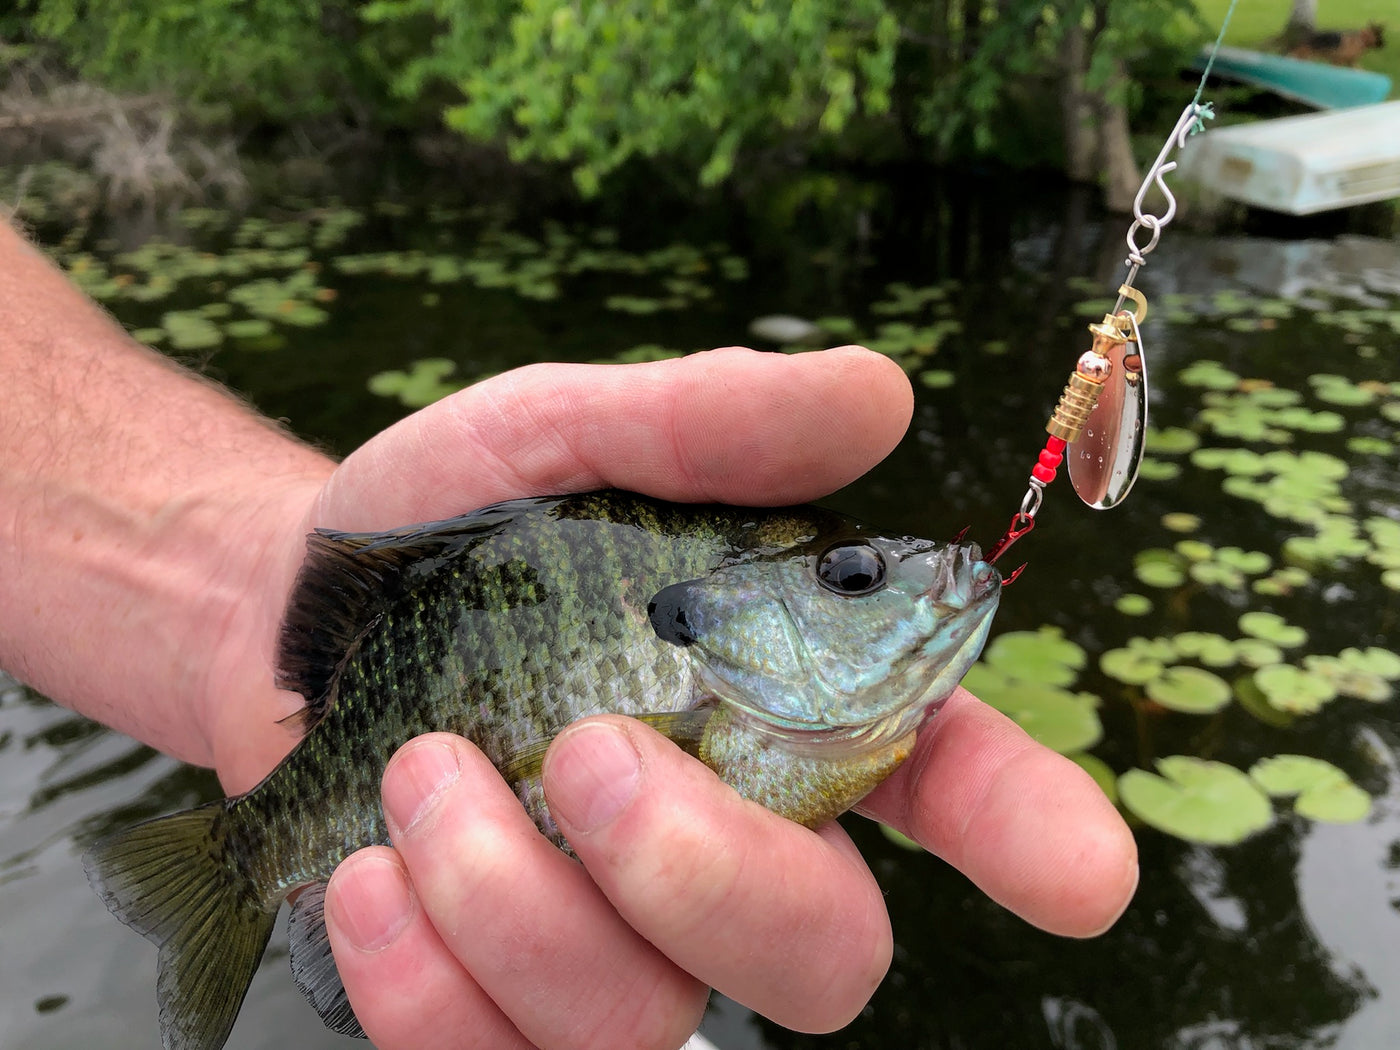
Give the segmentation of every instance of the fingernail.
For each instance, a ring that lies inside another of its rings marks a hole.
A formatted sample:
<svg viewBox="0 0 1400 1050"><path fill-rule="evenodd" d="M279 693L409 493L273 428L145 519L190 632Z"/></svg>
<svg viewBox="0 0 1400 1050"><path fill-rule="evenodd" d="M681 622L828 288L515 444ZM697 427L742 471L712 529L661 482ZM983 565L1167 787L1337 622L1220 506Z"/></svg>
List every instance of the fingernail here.
<svg viewBox="0 0 1400 1050"><path fill-rule="evenodd" d="M368 953L380 952L392 944L408 923L414 910L413 897L405 874L399 864L390 857L370 855L349 857L337 870L333 878L334 892L328 899L328 918L356 950Z"/></svg>
<svg viewBox="0 0 1400 1050"><path fill-rule="evenodd" d="M600 829L616 819L635 797L641 778L640 756L627 733L619 726L605 722L589 722L565 731L547 754L544 768L546 791L551 813L571 830L586 833Z"/></svg>
<svg viewBox="0 0 1400 1050"><path fill-rule="evenodd" d="M434 740L426 740L408 745L397 754L386 771L382 787L382 800L386 817L392 829L400 833L412 832L430 813L445 790L460 777L461 767L456 751L446 743Z"/></svg>

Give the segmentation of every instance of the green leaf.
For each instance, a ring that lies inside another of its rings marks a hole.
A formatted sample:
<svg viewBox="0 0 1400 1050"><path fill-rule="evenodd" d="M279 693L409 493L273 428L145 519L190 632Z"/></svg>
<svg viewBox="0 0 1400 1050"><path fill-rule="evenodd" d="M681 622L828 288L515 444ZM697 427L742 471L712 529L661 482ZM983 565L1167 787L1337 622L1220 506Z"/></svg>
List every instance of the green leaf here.
<svg viewBox="0 0 1400 1050"><path fill-rule="evenodd" d="M1267 554L1257 551L1245 551L1233 545L1217 549L1215 556L1221 563L1248 575L1258 575L1268 571L1273 563Z"/></svg>
<svg viewBox="0 0 1400 1050"><path fill-rule="evenodd" d="M1179 586L1185 582L1184 560L1175 552L1154 548L1138 552L1134 559L1134 572L1140 582L1147 586L1161 588L1171 588Z"/></svg>
<svg viewBox="0 0 1400 1050"><path fill-rule="evenodd" d="M1371 799L1339 768L1323 760L1303 755L1285 754L1260 760L1249 771L1250 777L1272 796L1281 798L1296 797L1295 811L1309 819L1338 823L1358 822L1368 816L1371 809Z"/></svg>
<svg viewBox="0 0 1400 1050"><path fill-rule="evenodd" d="M1285 664L1279 664L1260 668L1254 672L1253 680L1272 707L1294 714L1313 714L1337 695L1336 687L1323 676L1306 672L1296 666Z"/></svg>
<svg viewBox="0 0 1400 1050"><path fill-rule="evenodd" d="M1011 677L1027 682L1057 686L1069 685L1075 681L1078 670L1084 666L1086 657L1083 649L1065 638L1058 627L1047 625L1035 631L1010 632L999 636L989 646L981 659Z"/></svg>
<svg viewBox="0 0 1400 1050"><path fill-rule="evenodd" d="M984 673L980 674L970 672L963 684L985 702L1006 714L1040 744L1061 753L1087 750L1101 739L1103 730L1097 711L1097 698L1088 694L1074 693L1049 685L1004 678L999 682Z"/></svg>
<svg viewBox="0 0 1400 1050"><path fill-rule="evenodd" d="M1181 633L1172 638L1172 642L1178 654L1185 659L1193 659L1212 667L1227 667L1236 663L1236 650L1233 642L1219 635L1194 631Z"/></svg>
<svg viewBox="0 0 1400 1050"><path fill-rule="evenodd" d="M1144 440L1145 447L1160 455L1176 455L1190 453L1200 445L1200 439L1194 432L1181 428L1171 427L1159 431L1149 428Z"/></svg>
<svg viewBox="0 0 1400 1050"><path fill-rule="evenodd" d="M1274 613L1263 611L1251 611L1241 615L1238 622L1241 630L1248 635L1268 641L1285 648L1293 648L1304 644L1307 639L1307 633L1303 628L1288 624L1283 618Z"/></svg>
<svg viewBox="0 0 1400 1050"><path fill-rule="evenodd" d="M1171 531L1183 533L1188 533L1196 531L1201 527L1202 522L1200 517L1196 515L1182 512L1172 512L1162 516L1161 521L1162 525Z"/></svg>
<svg viewBox="0 0 1400 1050"><path fill-rule="evenodd" d="M956 378L955 373L948 370L927 370L920 373L918 377L922 385L931 389L943 389L954 385Z"/></svg>
<svg viewBox="0 0 1400 1050"><path fill-rule="evenodd" d="M1100 666L1103 673L1128 685L1144 685L1160 676L1164 670L1164 664L1154 657L1145 653L1127 648L1120 648L1107 651L1100 656Z"/></svg>
<svg viewBox="0 0 1400 1050"><path fill-rule="evenodd" d="M1162 831L1190 841L1221 845L1234 844L1269 826L1274 819L1268 799L1255 783L1241 771L1226 764L1185 756L1170 756L1156 762L1160 776L1138 769L1126 771L1118 780L1120 798L1126 807L1146 823Z"/></svg>
<svg viewBox="0 0 1400 1050"><path fill-rule="evenodd" d="M1174 666L1166 669L1161 676L1147 683L1145 690L1148 697L1167 709L1193 714L1212 714L1227 706L1231 699L1231 691L1227 683L1215 675L1202 669L1189 666Z"/></svg>
<svg viewBox="0 0 1400 1050"><path fill-rule="evenodd" d="M1075 752L1065 756L1085 770L1105 794L1111 802L1116 804L1119 799L1117 787L1117 776L1107 764L1096 756L1085 752Z"/></svg>
<svg viewBox="0 0 1400 1050"><path fill-rule="evenodd" d="M1121 595L1114 603L1114 609L1123 615L1136 617L1146 615L1152 611L1153 605L1152 600L1143 595L1132 593Z"/></svg>
<svg viewBox="0 0 1400 1050"><path fill-rule="evenodd" d="M1238 639L1233 644L1236 660L1247 667L1258 668L1283 662L1283 654L1281 649L1270 642L1256 638L1247 637Z"/></svg>
<svg viewBox="0 0 1400 1050"><path fill-rule="evenodd" d="M162 316L162 326L168 334L171 346L178 350L201 350L219 346L223 341L223 332L214 322L194 311L171 311Z"/></svg>
<svg viewBox="0 0 1400 1050"><path fill-rule="evenodd" d="M368 389L376 395L394 397L407 407L414 408L424 407L462 388L463 384L446 380L456 369L455 362L445 359L432 358L415 361L408 372L396 370L382 372L372 376L368 382Z"/></svg>
<svg viewBox="0 0 1400 1050"><path fill-rule="evenodd" d="M1338 694L1375 703L1385 702L1392 697L1392 689L1388 681L1380 675L1335 656L1313 654L1303 657L1303 666L1307 672L1328 681Z"/></svg>
<svg viewBox="0 0 1400 1050"><path fill-rule="evenodd" d="M895 845L912 852L923 852L923 848L918 842L886 824L879 821L878 825L885 838Z"/></svg>
<svg viewBox="0 0 1400 1050"><path fill-rule="evenodd" d="M1389 650L1377 647L1370 647L1364 650L1353 648L1344 649L1339 655L1339 659L1349 667L1374 674L1391 681L1400 679L1400 656Z"/></svg>

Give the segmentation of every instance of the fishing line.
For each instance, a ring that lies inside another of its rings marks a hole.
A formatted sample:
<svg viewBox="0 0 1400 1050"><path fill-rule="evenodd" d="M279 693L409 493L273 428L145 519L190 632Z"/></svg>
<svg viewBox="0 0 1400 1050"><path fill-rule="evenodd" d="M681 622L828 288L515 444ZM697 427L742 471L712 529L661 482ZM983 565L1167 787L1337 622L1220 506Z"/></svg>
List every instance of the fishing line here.
<svg viewBox="0 0 1400 1050"><path fill-rule="evenodd" d="M1113 307L1100 322L1089 326L1093 344L1079 359L1045 428L1049 436L1032 470L1025 495L1000 539L989 550L985 559L991 563L1036 526L1046 486L1054 480L1061 465L1066 465L1073 488L1083 502L1096 509L1107 509L1123 502L1136 480L1144 452L1148 402L1147 371L1140 328L1147 315L1147 299L1133 284L1149 253L1158 245L1162 229L1175 217L1178 203L1164 180L1178 165L1168 158L1215 116L1211 103L1200 101L1238 0L1231 0L1196 90L1146 174L1132 204L1134 219L1126 235L1128 271ZM1147 194L1154 186L1166 203L1161 215L1144 210ZM1004 584L1012 583L1023 571L1023 564L1006 577ZM1150 236L1145 244L1138 241L1143 230ZM1132 311L1122 309L1129 300L1134 305Z"/></svg>

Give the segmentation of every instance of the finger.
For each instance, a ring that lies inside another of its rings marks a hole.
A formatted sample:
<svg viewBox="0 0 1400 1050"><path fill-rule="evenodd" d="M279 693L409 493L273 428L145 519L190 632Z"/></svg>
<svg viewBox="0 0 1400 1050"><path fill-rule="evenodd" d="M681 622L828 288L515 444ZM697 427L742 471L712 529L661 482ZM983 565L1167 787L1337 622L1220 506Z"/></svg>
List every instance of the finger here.
<svg viewBox="0 0 1400 1050"><path fill-rule="evenodd" d="M817 834L744 800L707 769L651 730L632 720L605 715L579 723L560 734L545 758L545 788L553 815L596 882L630 924L680 966L712 986L782 1025L804 1031L831 1031L849 1022L863 1007L889 966L893 943L880 889L843 833L834 826Z"/></svg>
<svg viewBox="0 0 1400 1050"><path fill-rule="evenodd" d="M408 743L394 758L384 776L383 798L393 840L411 876L415 893L447 949L530 1042L543 1048L612 1050L621 1046L669 1050L681 1044L700 1022L708 990L668 960L624 922L581 867L542 836L494 768L478 750L459 737L435 733Z"/></svg>
<svg viewBox="0 0 1400 1050"><path fill-rule="evenodd" d="M441 517L510 497L620 486L666 499L776 505L818 497L855 479L884 457L901 439L912 413L912 393L903 371L888 358L854 346L815 353L787 355L728 348L666 361L631 365L542 364L514 370L478 383L399 422L349 456L324 490L313 523L349 529L370 529Z"/></svg>
<svg viewBox="0 0 1400 1050"><path fill-rule="evenodd" d="M338 970L356 1015L367 1035L380 1050L505 1050L529 1048L528 1042L450 953L415 898L406 870L393 850L375 846L353 854L337 868L328 886L325 905L326 925Z"/></svg>
<svg viewBox="0 0 1400 1050"><path fill-rule="evenodd" d="M1092 936L1108 928L1125 909L1138 883L1137 851L1132 834L1102 791L1080 767L1038 744L1010 720L960 688L924 731L911 758L862 802L858 810L886 822L960 869L990 896L1037 926L1065 936Z"/></svg>

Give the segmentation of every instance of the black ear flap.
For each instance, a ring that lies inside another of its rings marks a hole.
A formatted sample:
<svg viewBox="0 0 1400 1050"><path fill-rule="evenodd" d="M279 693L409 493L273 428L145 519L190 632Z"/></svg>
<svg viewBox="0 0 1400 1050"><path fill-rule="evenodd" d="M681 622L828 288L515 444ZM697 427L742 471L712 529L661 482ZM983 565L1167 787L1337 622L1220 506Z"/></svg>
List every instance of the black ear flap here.
<svg viewBox="0 0 1400 1050"><path fill-rule="evenodd" d="M693 580L667 586L655 594L648 605L648 616L655 632L661 640L683 647L693 644L698 638L690 621L690 612L693 608L696 588Z"/></svg>

